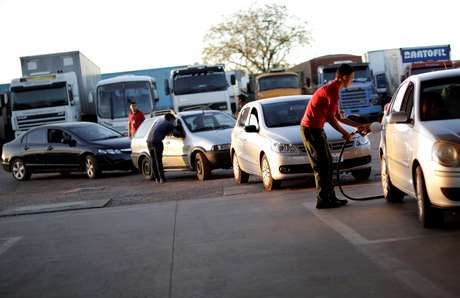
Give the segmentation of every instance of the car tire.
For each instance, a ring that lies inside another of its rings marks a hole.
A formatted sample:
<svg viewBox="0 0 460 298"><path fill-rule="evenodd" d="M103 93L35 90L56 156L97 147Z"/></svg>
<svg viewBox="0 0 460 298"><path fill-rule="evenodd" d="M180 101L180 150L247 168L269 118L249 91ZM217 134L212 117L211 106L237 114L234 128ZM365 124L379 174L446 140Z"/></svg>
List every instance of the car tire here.
<svg viewBox="0 0 460 298"><path fill-rule="evenodd" d="M280 181L278 180L273 179L271 172L270 166L269 164L268 159L265 154L262 159L261 166L262 179L264 187L266 191L271 191L279 187L280 185Z"/></svg>
<svg viewBox="0 0 460 298"><path fill-rule="evenodd" d="M234 178L236 183L239 184L247 183L249 179L249 174L241 170L236 153L232 155L234 156L233 157L232 159Z"/></svg>
<svg viewBox="0 0 460 298"><path fill-rule="evenodd" d="M141 159L139 169L140 172L144 178L145 179L150 181L155 179L153 173L153 171L151 165L151 161L149 157L145 157Z"/></svg>
<svg viewBox="0 0 460 298"><path fill-rule="evenodd" d="M392 203L400 203L403 201L404 197L405 194L394 186L391 182L391 180L388 171L385 158L382 156L380 160L381 162L381 181L382 185L383 195L386 201Z"/></svg>
<svg viewBox="0 0 460 298"><path fill-rule="evenodd" d="M371 174L371 168L367 168L367 169L356 170L351 172L352 176L357 180L359 181L363 181L368 180Z"/></svg>
<svg viewBox="0 0 460 298"><path fill-rule="evenodd" d="M93 155L88 155L85 157L85 161L84 163L85 167L85 172L88 177L88 178L93 179L99 178L101 173L99 166L96 159Z"/></svg>
<svg viewBox="0 0 460 298"><path fill-rule="evenodd" d="M206 157L202 152L198 152L195 157L195 167L198 180L203 181L209 179L209 178L211 174L211 167L209 162Z"/></svg>
<svg viewBox="0 0 460 298"><path fill-rule="evenodd" d="M438 225L442 222L442 214L440 210L437 210L431 206L431 202L427 193L422 168L418 166L415 173L415 188L416 196L418 211L418 218L420 222L423 227L428 228L434 227Z"/></svg>
<svg viewBox="0 0 460 298"><path fill-rule="evenodd" d="M11 163L11 167L12 175L14 179L20 181L24 181L29 180L31 176L31 172L30 171L24 163L22 159L18 158L15 158Z"/></svg>

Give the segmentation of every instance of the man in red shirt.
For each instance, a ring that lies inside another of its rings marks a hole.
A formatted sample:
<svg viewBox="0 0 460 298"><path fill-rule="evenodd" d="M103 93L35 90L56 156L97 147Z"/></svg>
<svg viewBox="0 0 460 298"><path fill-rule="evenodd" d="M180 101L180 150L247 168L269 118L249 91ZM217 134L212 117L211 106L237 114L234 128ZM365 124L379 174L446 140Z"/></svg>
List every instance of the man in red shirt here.
<svg viewBox="0 0 460 298"><path fill-rule="evenodd" d="M128 114L128 135L131 139L133 137L139 127L145 119L144 114L143 112L137 109L137 106L135 102L131 100L130 105L130 110Z"/></svg>
<svg viewBox="0 0 460 298"><path fill-rule="evenodd" d="M339 207L346 204L348 200L340 200L335 196L333 181L333 163L325 132L323 128L326 121L335 129L340 132L346 141L352 141L352 136L338 123L340 122L356 127L360 130L366 129L369 125L362 125L351 120L347 119L342 119L338 109L339 101L339 90L351 86L354 76L354 72L352 68L349 64L342 64L338 69L336 75L336 79L318 89L313 95L309 102L301 122L301 136L309 158L315 177L317 196L317 202L316 207L318 209Z"/></svg>

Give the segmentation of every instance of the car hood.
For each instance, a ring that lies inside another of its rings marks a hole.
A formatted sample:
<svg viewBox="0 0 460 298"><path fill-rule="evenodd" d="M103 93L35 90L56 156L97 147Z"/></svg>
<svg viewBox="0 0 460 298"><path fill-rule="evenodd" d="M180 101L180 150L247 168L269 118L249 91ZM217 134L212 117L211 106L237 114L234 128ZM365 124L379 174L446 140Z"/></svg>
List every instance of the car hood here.
<svg viewBox="0 0 460 298"><path fill-rule="evenodd" d="M232 128L227 129L215 130L209 131L197 132L193 133L194 144L197 139L209 142L210 143L216 145L226 144L230 144L231 142L231 138Z"/></svg>
<svg viewBox="0 0 460 298"><path fill-rule="evenodd" d="M291 126L275 128L269 128L266 132L267 137L272 139L277 142L287 144L302 144L303 142L300 135L300 124L295 126ZM330 124L326 123L324 127L324 130L328 139L328 142L333 142L331 143L343 141L342 135L331 126ZM343 124L340 125L348 131L352 133L353 127Z"/></svg>
<svg viewBox="0 0 460 298"><path fill-rule="evenodd" d="M460 119L450 119L452 120L428 121L423 123L423 125L428 132L430 134L436 139L460 144Z"/></svg>
<svg viewBox="0 0 460 298"><path fill-rule="evenodd" d="M98 145L102 147L107 148L120 149L131 148L131 139L128 137L119 137L121 138L116 138L101 140L93 141L92 144Z"/></svg>

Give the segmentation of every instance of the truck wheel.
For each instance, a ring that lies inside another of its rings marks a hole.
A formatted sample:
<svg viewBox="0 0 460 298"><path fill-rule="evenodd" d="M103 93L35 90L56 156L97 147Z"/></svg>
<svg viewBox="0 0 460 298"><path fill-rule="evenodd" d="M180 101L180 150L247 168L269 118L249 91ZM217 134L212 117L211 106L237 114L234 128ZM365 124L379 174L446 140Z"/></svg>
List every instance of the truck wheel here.
<svg viewBox="0 0 460 298"><path fill-rule="evenodd" d="M387 202L395 203L402 202L405 194L401 191L392 185L386 164L385 158L382 156L380 160L381 162L381 179L383 194Z"/></svg>
<svg viewBox="0 0 460 298"><path fill-rule="evenodd" d="M142 175L146 180L154 180L154 177L152 169L151 164L150 158L146 157L145 157L141 159L140 166L139 168Z"/></svg>
<svg viewBox="0 0 460 298"><path fill-rule="evenodd" d="M12 161L11 166L13 178L19 181L25 181L30 179L31 175L31 171L27 168L22 159L18 158L16 158Z"/></svg>
<svg viewBox="0 0 460 298"><path fill-rule="evenodd" d="M427 193L422 170L420 166L416 167L415 187L416 195L418 210L418 218L423 227L427 228L434 227L442 222L442 214L439 210L435 210L431 205L431 203Z"/></svg>
<svg viewBox="0 0 460 298"><path fill-rule="evenodd" d="M366 168L368 169L356 170L351 172L352 176L357 180L361 181L368 180L371 174L371 168Z"/></svg>
<svg viewBox="0 0 460 298"><path fill-rule="evenodd" d="M268 159L265 154L262 159L261 169L262 175L263 184L266 191L271 191L274 189L278 188L280 185L280 181L273 179L271 172L270 167L268 160Z"/></svg>
<svg viewBox="0 0 460 298"><path fill-rule="evenodd" d="M202 152L198 152L196 155L195 160L195 166L198 180L203 181L209 179L211 172L211 167L206 157Z"/></svg>
<svg viewBox="0 0 460 298"><path fill-rule="evenodd" d="M85 172L89 179L95 179L99 177L101 173L98 165L96 160L94 156L90 155L89 155L85 157Z"/></svg>
<svg viewBox="0 0 460 298"><path fill-rule="evenodd" d="M239 184L247 183L249 178L249 174L241 170L240 165L239 167L238 159L236 153L235 154L234 152L232 161L233 165L234 178L236 183Z"/></svg>

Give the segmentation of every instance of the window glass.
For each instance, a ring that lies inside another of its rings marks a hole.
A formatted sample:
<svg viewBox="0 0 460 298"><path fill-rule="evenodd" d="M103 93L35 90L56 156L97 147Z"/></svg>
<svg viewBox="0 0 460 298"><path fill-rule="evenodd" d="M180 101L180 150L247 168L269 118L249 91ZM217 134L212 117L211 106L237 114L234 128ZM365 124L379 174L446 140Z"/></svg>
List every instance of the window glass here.
<svg viewBox="0 0 460 298"><path fill-rule="evenodd" d="M27 144L44 144L46 143L45 134L45 130L43 129L37 129L32 131L27 134L25 139Z"/></svg>
<svg viewBox="0 0 460 298"><path fill-rule="evenodd" d="M258 115L256 108L253 108L251 112L251 114L249 120L248 125L252 125L257 127L258 128L259 128L259 124Z"/></svg>
<svg viewBox="0 0 460 298"><path fill-rule="evenodd" d="M249 108L244 108L241 112L239 116L238 122L238 126L243 127L245 123L249 113Z"/></svg>
<svg viewBox="0 0 460 298"><path fill-rule="evenodd" d="M158 118L155 118L155 119L144 121L138 129L135 134L134 138L144 138L150 130L154 124L158 121Z"/></svg>
<svg viewBox="0 0 460 298"><path fill-rule="evenodd" d="M406 83L403 83L399 88L396 94L393 102L392 105L391 111L393 112L397 112L401 111L401 107L405 94L408 85L407 81Z"/></svg>
<svg viewBox="0 0 460 298"><path fill-rule="evenodd" d="M454 119L460 119L460 76L427 81L422 82L420 96L420 117L421 121L443 120Z"/></svg>

